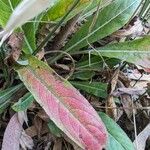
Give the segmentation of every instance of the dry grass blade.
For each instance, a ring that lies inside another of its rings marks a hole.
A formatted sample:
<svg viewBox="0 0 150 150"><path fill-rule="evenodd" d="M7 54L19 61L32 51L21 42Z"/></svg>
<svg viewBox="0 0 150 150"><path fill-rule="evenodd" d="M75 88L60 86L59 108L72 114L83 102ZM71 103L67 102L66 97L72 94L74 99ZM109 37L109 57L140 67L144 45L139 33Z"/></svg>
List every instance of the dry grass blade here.
<svg viewBox="0 0 150 150"><path fill-rule="evenodd" d="M144 150L146 146L146 141L148 138L149 136L150 138L150 124L148 124L145 128L136 138L134 142L135 146L137 141L137 149L140 150Z"/></svg>

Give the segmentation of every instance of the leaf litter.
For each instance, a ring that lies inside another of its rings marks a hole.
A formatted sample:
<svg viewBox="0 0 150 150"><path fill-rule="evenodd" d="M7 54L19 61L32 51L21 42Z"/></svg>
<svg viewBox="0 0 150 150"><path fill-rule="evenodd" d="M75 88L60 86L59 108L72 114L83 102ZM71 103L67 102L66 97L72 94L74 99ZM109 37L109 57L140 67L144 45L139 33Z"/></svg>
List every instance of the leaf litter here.
<svg viewBox="0 0 150 150"><path fill-rule="evenodd" d="M92 81L99 82L97 83L103 82L111 85L111 89L108 93L107 104L106 106L106 99L97 97L91 93L90 94L83 90L81 92L88 100L97 111L103 111L108 113L122 128L127 134L134 143L136 145L138 145L138 150L149 150L150 146L149 142L150 142L149 138L150 134L149 130L150 106L149 79L149 72L146 72L146 67L141 74L141 70L135 65L128 63L121 68L114 69L114 67L117 63L114 65L108 65L110 69L102 67L100 71L95 71L93 76L87 79L86 79L89 83ZM34 101L28 109L27 113L28 117L28 121L25 119L28 125L19 124L17 114L13 115L14 113L9 108L1 117L4 122L0 122L0 126L3 130L8 123L5 133L3 142L6 142L5 138L5 134L10 135L13 130L9 133L8 132L9 128L18 127L17 131L20 131L16 137L21 137L21 141L17 140L12 142L7 141L8 145L12 143L17 146L16 150L20 144L24 150L25 148L40 150L45 149L52 149L57 150L65 149L63 150L79 149L76 144L69 140L63 133L59 137L57 131L53 132L46 124L50 121L47 115L38 104ZM116 42L116 38L119 38L119 40L124 41L124 38L136 38L142 36L148 32L143 23L137 16L136 18L136 22L131 22L128 26L123 28L119 30L111 36L111 42L109 37L102 39L105 44L106 43L111 43ZM71 61L65 62L63 58L59 63L59 65L55 64L60 68L56 71L60 74L63 72L62 70L69 71ZM136 124L136 128L138 135L134 136L135 132L135 124L133 118L133 109L135 110ZM75 59L77 63L84 56L77 56ZM94 48L102 42L102 41L98 41L93 44ZM4 131L0 131L1 141L3 136ZM41 59L45 56L42 52L40 59ZM116 77L110 81L110 77L114 76ZM83 80L75 78L74 80L78 81ZM10 123L15 122L15 127ZM7 144L2 144L4 148ZM53 129L57 128L54 124ZM9 124L8 122L9 118L11 118ZM55 69L55 65L51 66ZM146 33L142 33L146 30ZM32 146L34 141L34 147ZM25 130L25 132L21 131Z"/></svg>

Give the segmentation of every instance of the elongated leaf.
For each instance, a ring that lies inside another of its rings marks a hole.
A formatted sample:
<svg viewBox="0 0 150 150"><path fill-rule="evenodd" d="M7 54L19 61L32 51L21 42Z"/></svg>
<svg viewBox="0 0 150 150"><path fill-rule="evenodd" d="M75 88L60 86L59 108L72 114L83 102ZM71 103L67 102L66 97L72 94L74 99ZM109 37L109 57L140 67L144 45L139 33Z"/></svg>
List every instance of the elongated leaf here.
<svg viewBox="0 0 150 150"><path fill-rule="evenodd" d="M143 130L143 132L142 130L136 138L134 142L134 144L138 150L145 150L147 140L150 136L150 122Z"/></svg>
<svg viewBox="0 0 150 150"><path fill-rule="evenodd" d="M146 36L146 37L136 40L127 42L112 44L110 44L102 48L96 50L103 56L104 56L112 58L116 58L136 64L145 67L149 68L150 66L150 59L149 61L150 55L150 36ZM91 54L98 55L100 55L99 54L93 51Z"/></svg>
<svg viewBox="0 0 150 150"><path fill-rule="evenodd" d="M1 104L11 97L11 95L12 97L14 93L20 89L23 85L21 84L7 89L5 90L0 91L0 104Z"/></svg>
<svg viewBox="0 0 150 150"><path fill-rule="evenodd" d="M90 71L88 70L92 71L95 70L93 71L98 71L103 70L104 66L104 63L100 56L96 56L92 55L90 57L90 61L89 59L89 55L86 55L82 58L84 59L82 59L76 63L76 70L86 71L84 70ZM120 60L112 58L105 57L103 58L105 62L110 68L115 66L116 65L120 62ZM82 52L88 54L88 51L84 52ZM95 55L97 55L96 53Z"/></svg>
<svg viewBox="0 0 150 150"><path fill-rule="evenodd" d="M121 146L121 142L120 144L111 134L109 134L109 138L107 146L107 150L115 150L113 149L118 150L127 150L125 149L124 149L122 145Z"/></svg>
<svg viewBox="0 0 150 150"><path fill-rule="evenodd" d="M22 28L24 32L24 38L25 42L24 40L23 51L27 54L32 54L33 52L36 48L36 39L35 34L36 36L36 30L35 25L38 23L26 23ZM41 20L36 20L39 21Z"/></svg>
<svg viewBox="0 0 150 150"><path fill-rule="evenodd" d="M135 51L139 52L140 51L144 53L145 52L149 52L150 50L150 43L149 45L150 41L150 36L145 36L145 37L135 40L131 41L118 43L106 45L107 46L100 48L103 50L113 50L115 51L120 50L124 51L122 50L127 50L129 52L133 52L131 51L137 52Z"/></svg>
<svg viewBox="0 0 150 150"><path fill-rule="evenodd" d="M84 80L88 80L92 78L95 74L95 72L93 71L77 71L79 72L75 72L71 78L71 80L76 79Z"/></svg>
<svg viewBox="0 0 150 150"><path fill-rule="evenodd" d="M91 54L90 61L89 60L89 56L84 56L81 60L76 63L76 70L82 70L80 71L89 70L97 70L95 71L102 69L103 67L103 62L101 58L97 56L92 56Z"/></svg>
<svg viewBox="0 0 150 150"><path fill-rule="evenodd" d="M30 54L31 54L36 47L36 43L35 32L36 31L35 24L38 24L33 22L34 23L27 23L27 24L23 26L24 36L25 40L24 49L23 49L25 53ZM12 9L15 9L16 7L20 2L20 0L10 0L11 3L10 4L8 0L0 0L0 25L4 28L6 25L9 19L9 18L13 11ZM38 19L37 21L39 21ZM19 29L18 31L20 31Z"/></svg>
<svg viewBox="0 0 150 150"><path fill-rule="evenodd" d="M9 106L11 98L12 98L13 95L14 97L15 92L17 92L22 86L23 88L23 84L21 84L16 86L15 86L2 91L0 91L0 114Z"/></svg>
<svg viewBox="0 0 150 150"><path fill-rule="evenodd" d="M50 120L48 123L48 126L52 134L53 134L58 137L62 137L62 131L55 125L53 121Z"/></svg>
<svg viewBox="0 0 150 150"><path fill-rule="evenodd" d="M20 148L19 143L20 145L20 140L23 129L21 124L19 123L18 118L16 113L10 120L5 131L2 145L2 150L19 150Z"/></svg>
<svg viewBox="0 0 150 150"><path fill-rule="evenodd" d="M59 76L48 66L34 57L28 57L29 65L25 67L16 68L20 78L39 104L41 105L50 118L65 134L82 148L86 149L95 150L95 149L100 150L106 145L107 139L107 133L104 125L98 115L93 108L85 98L68 82Z"/></svg>
<svg viewBox="0 0 150 150"><path fill-rule="evenodd" d="M31 93L28 93L26 94L16 103L11 107L17 112L22 111L26 111L30 105L31 105L34 100L33 95L32 97Z"/></svg>
<svg viewBox="0 0 150 150"><path fill-rule="evenodd" d="M28 149L32 149L33 147L33 142L32 138L25 133L23 127L22 127L25 120L23 119L25 119L22 114L23 113L17 114L17 113L13 115L10 120L7 126L4 134L2 146L2 150L13 150ZM21 147L23 148L20 148Z"/></svg>
<svg viewBox="0 0 150 150"><path fill-rule="evenodd" d="M47 21L55 21L63 16L69 9L72 5L74 1L75 0L57 0L56 4L51 8L49 10L44 16L42 20ZM80 0L80 2L77 8L72 12L71 16L73 16L77 14L82 10L86 8L86 6L88 6L90 4L91 0ZM95 0L97 4L97 1L99 1L99 0Z"/></svg>
<svg viewBox="0 0 150 150"><path fill-rule="evenodd" d="M107 6L100 12L96 22L93 27L89 34L89 30L91 27L92 22L93 24L93 16L90 17L90 18L73 37L64 48L67 51L74 51L79 49L87 45L88 45L87 38L89 42L92 43L105 37L111 34L119 29L127 23L139 5L141 1L142 0L115 0L114 2Z"/></svg>
<svg viewBox="0 0 150 150"><path fill-rule="evenodd" d="M99 114L105 124L109 134L109 141L107 147L108 150L135 150L133 143L131 141L123 130L110 118L105 114L101 112Z"/></svg>
<svg viewBox="0 0 150 150"><path fill-rule="evenodd" d="M72 84L77 88L83 91L85 91L90 94L94 95L98 97L106 98L107 96L107 84L102 83L98 82L93 82L91 83L87 82L71 81Z"/></svg>
<svg viewBox="0 0 150 150"><path fill-rule="evenodd" d="M0 107L0 114L2 114L6 109L9 105L10 103L10 99L8 99L8 100L1 104Z"/></svg>
<svg viewBox="0 0 150 150"><path fill-rule="evenodd" d="M11 5L8 0L0 0L0 15L1 13L0 18L0 24L2 27L6 27L5 26L12 12L12 10L11 6L13 7L14 8L17 6L20 1L21 0L11 0Z"/></svg>

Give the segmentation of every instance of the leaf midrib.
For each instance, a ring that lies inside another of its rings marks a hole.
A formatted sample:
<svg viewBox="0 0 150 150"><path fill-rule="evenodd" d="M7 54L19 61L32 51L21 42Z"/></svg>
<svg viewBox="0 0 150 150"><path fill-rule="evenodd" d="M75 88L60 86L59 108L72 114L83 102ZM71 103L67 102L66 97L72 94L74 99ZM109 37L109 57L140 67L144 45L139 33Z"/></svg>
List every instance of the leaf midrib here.
<svg viewBox="0 0 150 150"><path fill-rule="evenodd" d="M50 93L49 86L47 84L47 82L46 84L44 80L43 82L43 79L38 76L37 75L35 71L33 70L31 66L28 66L27 70L30 70L32 73L34 77L35 75L35 78L41 82L46 88ZM81 121L76 118L74 114L70 113L69 113L74 119L75 117L75 121L76 119L80 125L80 127L81 125L83 129L84 128L87 132L93 136L93 138L97 141L96 137L92 135L93 134L81 123ZM56 92L51 89L53 92L51 92L54 97L56 97L56 99L61 99L62 98L58 95L56 94L58 93L55 93ZM67 112L68 110L68 108L63 104L65 103L63 103L59 100L59 101L61 104L66 110ZM66 130L68 129L66 128L65 128ZM54 92L55 94L52 93ZM71 136L73 137L72 134Z"/></svg>

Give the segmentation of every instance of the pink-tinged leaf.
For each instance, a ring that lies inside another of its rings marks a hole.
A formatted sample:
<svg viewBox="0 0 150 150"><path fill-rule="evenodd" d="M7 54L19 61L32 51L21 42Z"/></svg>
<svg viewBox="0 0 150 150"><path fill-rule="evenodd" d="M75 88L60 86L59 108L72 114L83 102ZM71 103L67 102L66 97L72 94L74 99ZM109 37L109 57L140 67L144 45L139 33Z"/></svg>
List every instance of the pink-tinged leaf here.
<svg viewBox="0 0 150 150"><path fill-rule="evenodd" d="M21 141L19 141L23 130L22 126L18 120L18 117L16 113L10 120L5 131L2 145L2 150L20 150L19 146L20 142Z"/></svg>
<svg viewBox="0 0 150 150"><path fill-rule="evenodd" d="M20 67L16 69L21 79L37 101L43 108L48 115L49 115L50 119L54 121L57 126L71 139L82 148L88 150L102 150L106 146L107 140L107 132L105 127L103 123L94 109L84 97L67 81L59 76L45 63L40 61L34 57L28 57L29 65Z"/></svg>
<svg viewBox="0 0 150 150"><path fill-rule="evenodd" d="M24 122L27 122L27 117L25 112L20 112L15 114L14 114L10 120L5 131L2 145L2 150L20 150L20 147L22 147L22 149L32 149L34 145L33 146L33 141L31 137L26 134L22 126Z"/></svg>

